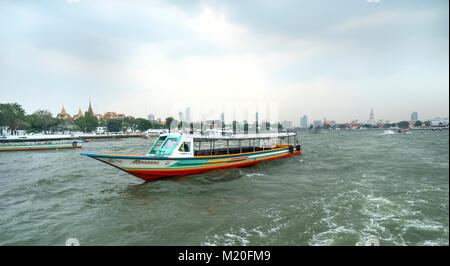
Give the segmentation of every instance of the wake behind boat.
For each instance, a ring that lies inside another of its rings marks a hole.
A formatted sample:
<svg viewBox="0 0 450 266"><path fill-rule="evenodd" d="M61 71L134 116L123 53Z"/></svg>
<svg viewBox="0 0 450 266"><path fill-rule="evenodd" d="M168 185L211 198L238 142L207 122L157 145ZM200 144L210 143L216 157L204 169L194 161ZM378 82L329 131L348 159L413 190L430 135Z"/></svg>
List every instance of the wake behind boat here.
<svg viewBox="0 0 450 266"><path fill-rule="evenodd" d="M187 135L175 133L170 133L159 136L147 154L142 155L138 154L95 154L81 153L81 155L88 156L120 169L141 179L148 180L163 177L187 175L200 173L215 169L246 166L255 164L260 161L277 159L301 154L301 145L298 144L295 133L275 133L242 135L220 136ZM216 142L226 142L223 148L216 148ZM209 143L209 149L201 149L202 144ZM230 147L230 142L238 142L238 146ZM288 144L281 144L285 142Z"/></svg>

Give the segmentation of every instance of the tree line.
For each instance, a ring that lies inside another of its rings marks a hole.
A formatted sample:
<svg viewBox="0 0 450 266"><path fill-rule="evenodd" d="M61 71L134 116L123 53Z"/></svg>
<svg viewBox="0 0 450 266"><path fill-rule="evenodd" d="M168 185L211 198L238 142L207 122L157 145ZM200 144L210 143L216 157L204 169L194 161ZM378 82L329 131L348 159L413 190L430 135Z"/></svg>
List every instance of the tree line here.
<svg viewBox="0 0 450 266"><path fill-rule="evenodd" d="M122 132L130 129L134 131L138 130L143 131L150 129L158 129L163 127L158 121L151 121L141 118L136 118L129 116L122 119L100 119L88 112L85 112L84 116L78 118L74 120L65 120L53 117L50 111L44 110L38 110L31 114L27 114L19 103L0 103L0 134L3 134L3 128L7 127L13 135L17 134L17 130L24 130L28 133L50 133L68 131L76 131L89 132L96 131L97 127L106 127L109 132Z"/></svg>

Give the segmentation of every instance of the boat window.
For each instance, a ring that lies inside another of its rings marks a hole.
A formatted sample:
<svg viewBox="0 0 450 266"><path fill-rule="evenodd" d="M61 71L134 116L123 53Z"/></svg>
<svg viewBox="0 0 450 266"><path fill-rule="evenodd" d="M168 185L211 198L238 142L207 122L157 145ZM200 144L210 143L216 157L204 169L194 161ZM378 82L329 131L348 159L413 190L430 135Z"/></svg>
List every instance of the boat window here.
<svg viewBox="0 0 450 266"><path fill-rule="evenodd" d="M169 138L165 143L160 149L168 150L172 150L176 144L178 140L179 139L173 138Z"/></svg>
<svg viewBox="0 0 450 266"><path fill-rule="evenodd" d="M154 154L159 148L166 138L166 136L162 137L159 137L153 146L150 152L148 153Z"/></svg>
<svg viewBox="0 0 450 266"><path fill-rule="evenodd" d="M185 142L180 146L179 151L182 152L190 152L190 144L189 142Z"/></svg>

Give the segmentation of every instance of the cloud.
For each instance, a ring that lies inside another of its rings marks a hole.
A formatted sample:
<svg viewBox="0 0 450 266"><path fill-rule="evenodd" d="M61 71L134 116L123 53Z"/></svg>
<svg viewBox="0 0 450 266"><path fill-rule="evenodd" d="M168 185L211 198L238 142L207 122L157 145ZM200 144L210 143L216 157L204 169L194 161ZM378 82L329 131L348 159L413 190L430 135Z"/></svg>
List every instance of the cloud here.
<svg viewBox="0 0 450 266"><path fill-rule="evenodd" d="M424 90L419 89L429 81L441 95L442 87L448 88L448 76L443 75L448 69L448 37L448 24L441 23L449 14L435 7L423 9L409 5L409 9L389 8L389 4L370 5L363 1L351 6L341 3L330 2L331 7L326 10L310 2L286 2L276 5L271 2L246 3L224 2L203 2L175 4L163 1L126 1L84 2L80 5L69 7L64 3L47 5L2 3L0 34L5 41L0 44L0 90L10 91L7 96L10 101L25 101L29 112L37 110L37 103L21 95L34 95L30 90L41 90L40 94L52 94L52 112L59 112L61 102L76 112L81 102L90 95L96 112L116 111L144 118L149 112L162 117L182 110L188 106L215 103L219 107L225 102L237 102L244 106L246 102L278 102L284 119L297 120L298 115L306 113L311 119L322 119L326 113L332 113L334 120L356 118L351 113L367 115L366 105L382 104L390 101L389 95L407 95L405 102L430 101ZM350 111L346 111L337 103L345 103ZM415 91L414 95L407 91L412 87Z"/></svg>

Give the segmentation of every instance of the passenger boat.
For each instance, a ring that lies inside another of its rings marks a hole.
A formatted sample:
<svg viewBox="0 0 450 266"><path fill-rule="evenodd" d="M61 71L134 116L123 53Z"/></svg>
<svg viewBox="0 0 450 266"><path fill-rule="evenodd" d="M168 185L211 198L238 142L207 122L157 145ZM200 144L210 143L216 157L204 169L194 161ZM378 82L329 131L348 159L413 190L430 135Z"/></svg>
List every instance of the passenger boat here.
<svg viewBox="0 0 450 266"><path fill-rule="evenodd" d="M81 153L81 155L90 157L115 167L144 180L148 180L163 177L188 175L200 173L215 169L246 166L252 165L260 161L277 159L301 154L301 145L299 144L295 133L282 133L248 134L225 136L188 135L177 133L168 133L159 136L150 149L147 154L99 154ZM202 150L202 144L209 144L209 148ZM216 147L216 143L222 143L221 147Z"/></svg>
<svg viewBox="0 0 450 266"><path fill-rule="evenodd" d="M41 150L60 149L64 149L81 148L82 146L80 142L81 141L74 141L72 142L68 142L54 143L56 142L28 143L13 144L5 145L0 145L0 151L22 151Z"/></svg>

